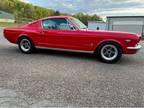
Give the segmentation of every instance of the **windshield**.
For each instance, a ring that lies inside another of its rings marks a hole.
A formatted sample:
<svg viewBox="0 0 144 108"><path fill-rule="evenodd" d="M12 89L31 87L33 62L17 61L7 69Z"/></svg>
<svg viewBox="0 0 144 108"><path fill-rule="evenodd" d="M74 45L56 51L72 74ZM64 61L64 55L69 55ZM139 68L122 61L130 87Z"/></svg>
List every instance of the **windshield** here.
<svg viewBox="0 0 144 108"><path fill-rule="evenodd" d="M71 18L72 21L81 29L87 29L87 26L84 24L79 20L75 18Z"/></svg>

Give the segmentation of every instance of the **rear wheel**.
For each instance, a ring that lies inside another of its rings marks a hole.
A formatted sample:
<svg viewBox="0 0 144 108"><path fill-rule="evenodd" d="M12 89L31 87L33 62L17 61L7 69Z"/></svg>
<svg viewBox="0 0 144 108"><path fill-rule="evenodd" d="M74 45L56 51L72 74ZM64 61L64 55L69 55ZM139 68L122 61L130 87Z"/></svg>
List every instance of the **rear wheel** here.
<svg viewBox="0 0 144 108"><path fill-rule="evenodd" d="M20 51L24 53L29 54L33 52L34 50L34 46L30 39L26 38L27 37L24 37L20 38L18 43Z"/></svg>
<svg viewBox="0 0 144 108"><path fill-rule="evenodd" d="M122 56L122 52L121 48L118 44L114 43L107 43L102 45L101 45L99 49L98 50L98 56L100 59L101 60L106 63L114 63L118 61L118 59L119 61Z"/></svg>

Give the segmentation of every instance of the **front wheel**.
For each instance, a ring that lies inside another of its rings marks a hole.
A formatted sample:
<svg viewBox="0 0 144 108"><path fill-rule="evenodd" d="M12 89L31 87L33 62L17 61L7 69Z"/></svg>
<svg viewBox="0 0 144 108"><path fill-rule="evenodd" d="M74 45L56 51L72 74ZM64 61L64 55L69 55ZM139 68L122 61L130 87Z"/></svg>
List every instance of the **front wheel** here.
<svg viewBox="0 0 144 108"><path fill-rule="evenodd" d="M122 56L122 52L121 48L118 44L112 43L105 43L107 44L103 44L99 49L98 52L98 56L100 59L101 60L106 63L114 63L118 61L118 59L119 61Z"/></svg>
<svg viewBox="0 0 144 108"><path fill-rule="evenodd" d="M25 37L23 37L19 39L18 43L20 51L24 53L28 54L32 53L34 49L34 47L33 43L30 41L31 40Z"/></svg>

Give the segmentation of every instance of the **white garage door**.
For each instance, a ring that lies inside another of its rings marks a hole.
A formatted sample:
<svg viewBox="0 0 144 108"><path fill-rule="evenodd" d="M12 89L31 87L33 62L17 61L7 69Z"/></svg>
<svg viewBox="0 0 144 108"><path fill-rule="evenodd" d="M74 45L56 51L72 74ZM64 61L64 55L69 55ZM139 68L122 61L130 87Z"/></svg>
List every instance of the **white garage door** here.
<svg viewBox="0 0 144 108"><path fill-rule="evenodd" d="M120 31L131 32L141 34L142 33L143 25L143 21L114 21L113 26L113 30L116 31Z"/></svg>

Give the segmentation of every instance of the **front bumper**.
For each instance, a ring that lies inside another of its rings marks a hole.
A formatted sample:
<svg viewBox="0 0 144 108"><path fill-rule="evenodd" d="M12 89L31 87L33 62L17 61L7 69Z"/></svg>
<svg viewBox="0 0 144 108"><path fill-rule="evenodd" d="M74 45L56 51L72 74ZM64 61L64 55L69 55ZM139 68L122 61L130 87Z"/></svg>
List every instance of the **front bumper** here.
<svg viewBox="0 0 144 108"><path fill-rule="evenodd" d="M143 47L139 44L138 44L134 47L127 47L128 50L139 50Z"/></svg>

